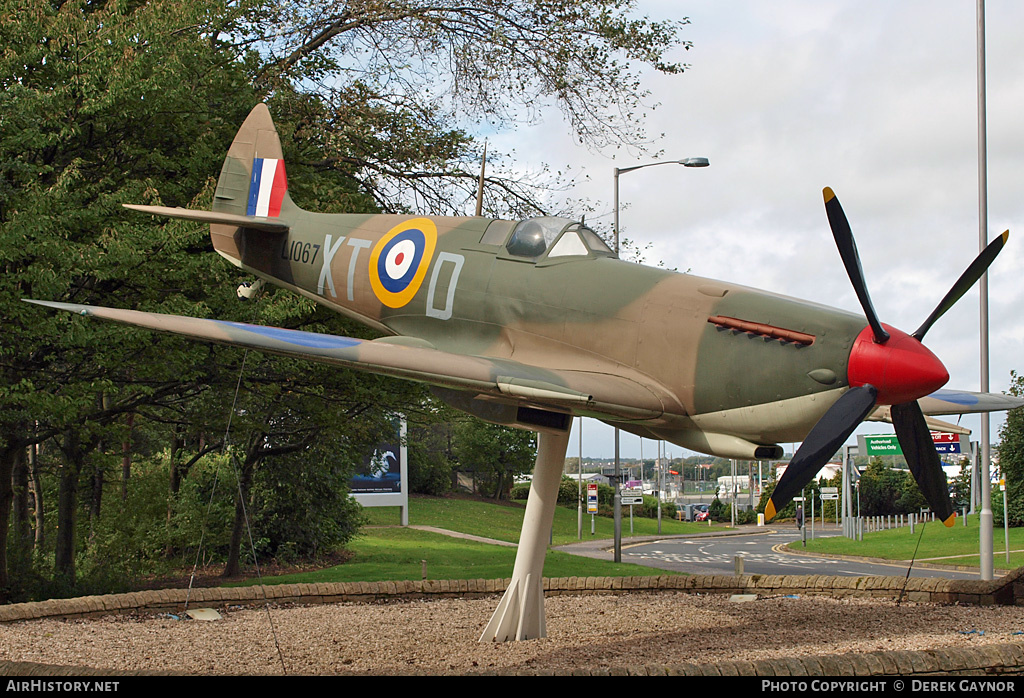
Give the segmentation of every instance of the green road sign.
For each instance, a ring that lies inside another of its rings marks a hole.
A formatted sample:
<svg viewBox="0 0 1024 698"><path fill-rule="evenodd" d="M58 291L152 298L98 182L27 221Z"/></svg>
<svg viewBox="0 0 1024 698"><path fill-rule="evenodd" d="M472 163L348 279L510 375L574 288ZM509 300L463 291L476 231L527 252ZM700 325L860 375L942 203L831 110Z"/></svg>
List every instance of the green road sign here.
<svg viewBox="0 0 1024 698"><path fill-rule="evenodd" d="M864 439L866 455L873 456L881 456L904 455L896 435L866 435L862 437Z"/></svg>

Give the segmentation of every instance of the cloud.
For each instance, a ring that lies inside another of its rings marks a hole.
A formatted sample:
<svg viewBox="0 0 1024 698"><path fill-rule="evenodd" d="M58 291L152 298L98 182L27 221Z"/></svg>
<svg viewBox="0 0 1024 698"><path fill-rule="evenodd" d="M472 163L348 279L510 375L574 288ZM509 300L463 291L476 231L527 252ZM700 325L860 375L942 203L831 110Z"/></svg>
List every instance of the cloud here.
<svg viewBox="0 0 1024 698"><path fill-rule="evenodd" d="M668 159L699 155L709 157L712 167L697 171L669 165L622 175L620 193L623 234L653 247L647 259L672 267L860 312L828 230L820 190L827 185L836 191L852 224L875 305L884 321L913 332L978 251L977 86L975 12L974 3L852 1L821 3L805 0L778 2L693 0L682 7L693 23L683 31L695 48L677 57L693 67L681 76L648 75L645 83L660 106L648 119L649 132L666 134L657 144ZM1011 240L990 273L991 390L1006 390L1011 369L1019 369L1024 327L1019 269L1024 265L1024 236L1012 230L1024 227L1024 200L1018 188L1024 165L1024 131L1018 118L1024 107L1024 57L1019 50L1019 28L1024 26L1024 5L1008 0L987 2L988 197L991 237L1011 227ZM585 175L571 196L601 201L606 222L612 210L612 169L652 161L649 156L593 153L577 145L556 114L513 135L519 160L574 164ZM972 291L930 331L927 342L951 372L950 386L977 390L979 371L978 291ZM679 16L678 2L640 1L637 11L657 19ZM610 453L610 435L594 453Z"/></svg>

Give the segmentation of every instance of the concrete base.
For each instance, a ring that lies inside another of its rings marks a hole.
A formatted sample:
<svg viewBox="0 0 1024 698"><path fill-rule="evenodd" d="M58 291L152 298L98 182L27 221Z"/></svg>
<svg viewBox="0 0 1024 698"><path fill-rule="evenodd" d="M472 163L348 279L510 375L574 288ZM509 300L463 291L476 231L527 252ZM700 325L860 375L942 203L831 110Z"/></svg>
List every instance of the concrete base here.
<svg viewBox="0 0 1024 698"><path fill-rule="evenodd" d="M542 576L544 560L550 538L555 507L569 438L568 434L553 434L541 432L538 436L538 452L511 582L479 641L494 641L501 642L546 637Z"/></svg>

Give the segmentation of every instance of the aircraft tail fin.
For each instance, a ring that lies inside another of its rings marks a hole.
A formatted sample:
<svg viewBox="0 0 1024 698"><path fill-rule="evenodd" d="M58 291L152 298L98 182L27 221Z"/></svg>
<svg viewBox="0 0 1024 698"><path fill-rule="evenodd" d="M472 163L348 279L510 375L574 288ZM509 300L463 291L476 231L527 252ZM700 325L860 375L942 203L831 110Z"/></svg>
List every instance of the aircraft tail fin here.
<svg viewBox="0 0 1024 698"><path fill-rule="evenodd" d="M265 104L258 104L252 110L237 132L225 158L217 185L212 206L213 213L227 214L227 221L215 223L211 221L211 237L215 250L232 260L241 260L243 247L239 226L228 224L232 216L256 218L271 222L275 219L288 219L291 212L298 210L288 195L286 170L280 141L268 108ZM288 228L284 220L280 228ZM262 228L268 232L271 225Z"/></svg>

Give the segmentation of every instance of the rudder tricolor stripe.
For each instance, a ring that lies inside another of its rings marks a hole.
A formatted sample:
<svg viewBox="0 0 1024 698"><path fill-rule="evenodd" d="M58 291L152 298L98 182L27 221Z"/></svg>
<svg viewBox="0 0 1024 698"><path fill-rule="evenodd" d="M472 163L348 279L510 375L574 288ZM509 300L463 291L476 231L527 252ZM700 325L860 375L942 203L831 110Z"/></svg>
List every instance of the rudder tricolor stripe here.
<svg viewBox="0 0 1024 698"><path fill-rule="evenodd" d="M254 158L248 196L247 216L278 217L287 188L287 184L284 161L280 159L274 159Z"/></svg>

